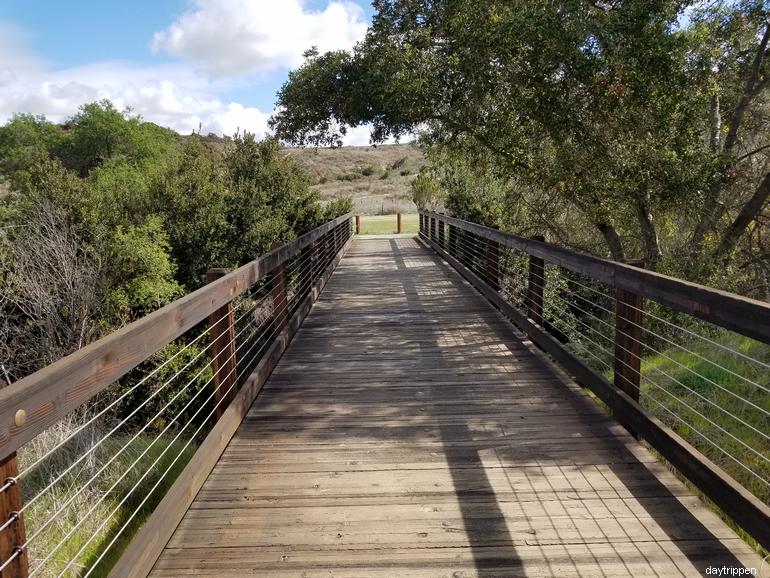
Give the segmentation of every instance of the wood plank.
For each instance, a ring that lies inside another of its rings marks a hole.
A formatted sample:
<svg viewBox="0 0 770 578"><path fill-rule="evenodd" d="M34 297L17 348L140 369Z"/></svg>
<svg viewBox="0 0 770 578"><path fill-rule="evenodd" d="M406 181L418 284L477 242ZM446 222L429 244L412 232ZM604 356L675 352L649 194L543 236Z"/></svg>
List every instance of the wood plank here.
<svg viewBox="0 0 770 578"><path fill-rule="evenodd" d="M312 288L261 359L228 406L222 413L202 444L127 548L109 574L110 578L134 578L148 575L174 531L239 426L260 391L324 287L349 244L342 247L327 269Z"/></svg>
<svg viewBox="0 0 770 578"><path fill-rule="evenodd" d="M761 560L662 465L575 384L536 355L517 330L461 278L412 239L356 240L205 482L154 568L151 576L401 576L426 577L694 575L712 565L761 565Z"/></svg>
<svg viewBox="0 0 770 578"><path fill-rule="evenodd" d="M618 419L647 442L764 548L770 548L770 507L736 481L705 456L657 418L649 414L630 396L610 383L596 371L570 352L552 336L512 306L473 273L433 243L432 248L440 254L467 279L488 299L526 332L529 337L573 375L581 383L592 390L600 400L609 406Z"/></svg>

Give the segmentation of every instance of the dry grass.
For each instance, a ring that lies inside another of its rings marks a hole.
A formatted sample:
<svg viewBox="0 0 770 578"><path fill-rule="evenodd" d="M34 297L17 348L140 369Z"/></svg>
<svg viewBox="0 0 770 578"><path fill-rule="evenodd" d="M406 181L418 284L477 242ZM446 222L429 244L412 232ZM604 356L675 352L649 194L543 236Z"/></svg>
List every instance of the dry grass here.
<svg viewBox="0 0 770 578"><path fill-rule="evenodd" d="M297 159L308 171L316 183L313 188L321 192L323 198L352 197L354 212L365 215L404 213L416 213L416 208L411 199L411 182L425 161L421 151L413 144L383 145L376 147L345 147L334 149L287 149L287 154Z"/></svg>

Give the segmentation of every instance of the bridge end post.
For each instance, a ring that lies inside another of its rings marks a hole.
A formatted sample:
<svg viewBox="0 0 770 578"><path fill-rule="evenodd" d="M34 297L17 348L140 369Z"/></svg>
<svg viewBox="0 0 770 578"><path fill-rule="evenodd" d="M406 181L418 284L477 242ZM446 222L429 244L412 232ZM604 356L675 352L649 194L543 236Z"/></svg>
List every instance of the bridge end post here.
<svg viewBox="0 0 770 578"><path fill-rule="evenodd" d="M229 401L236 393L237 367L233 305L232 301L229 302L212 313L209 317L213 378L213 382L215 390L214 398L217 405L217 419L225 410ZM206 276L206 284L211 283L228 274L229 270L224 268L214 268L207 271Z"/></svg>
<svg viewBox="0 0 770 578"><path fill-rule="evenodd" d="M356 235L360 235L360 215L355 215L355 233Z"/></svg>
<svg viewBox="0 0 770 578"><path fill-rule="evenodd" d="M543 299L545 283L545 263L544 259L530 255L528 269L528 291L527 308L530 319L540 326L543 326ZM544 242L546 238L542 235L532 236L532 240Z"/></svg>
<svg viewBox="0 0 770 578"><path fill-rule="evenodd" d="M0 494L0 522L4 527L0 532L0 563L2 567L0 574L1 578L27 578L29 572L27 550L20 547L26 542L23 513L21 512L23 503L18 480L18 465L15 451L0 462L0 483L5 488Z"/></svg>
<svg viewBox="0 0 770 578"><path fill-rule="evenodd" d="M402 232L402 216L400 212L398 212L397 215L397 234L401 234Z"/></svg>
<svg viewBox="0 0 770 578"><path fill-rule="evenodd" d="M641 331L643 304L643 298L639 295L621 288L616 288L616 302L614 358L614 385L631 397L634 401L639 402L640 396L641 361ZM641 260L624 260L625 264L641 268L646 264ZM638 437L638 433L625 422L624 426L633 436Z"/></svg>

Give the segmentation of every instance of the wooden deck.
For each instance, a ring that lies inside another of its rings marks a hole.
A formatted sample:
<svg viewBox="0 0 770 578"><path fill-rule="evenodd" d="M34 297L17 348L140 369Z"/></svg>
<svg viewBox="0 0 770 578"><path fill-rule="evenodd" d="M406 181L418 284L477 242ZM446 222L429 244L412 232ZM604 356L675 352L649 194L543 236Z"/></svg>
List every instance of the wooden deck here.
<svg viewBox="0 0 770 578"><path fill-rule="evenodd" d="M410 577L595 576L698 576L710 566L762 566L762 562L739 538L574 384L551 366L521 335L455 272L415 240L401 238L356 239L155 566L152 576Z"/></svg>

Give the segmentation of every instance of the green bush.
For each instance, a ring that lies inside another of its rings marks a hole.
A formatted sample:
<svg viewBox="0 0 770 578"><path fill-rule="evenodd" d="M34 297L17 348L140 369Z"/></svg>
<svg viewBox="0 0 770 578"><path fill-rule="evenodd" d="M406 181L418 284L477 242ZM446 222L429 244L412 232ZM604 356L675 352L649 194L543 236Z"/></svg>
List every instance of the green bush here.
<svg viewBox="0 0 770 578"><path fill-rule="evenodd" d="M354 181L359 179L364 176L360 173L356 172L351 172L347 173L343 173L336 176L336 180L341 181Z"/></svg>

